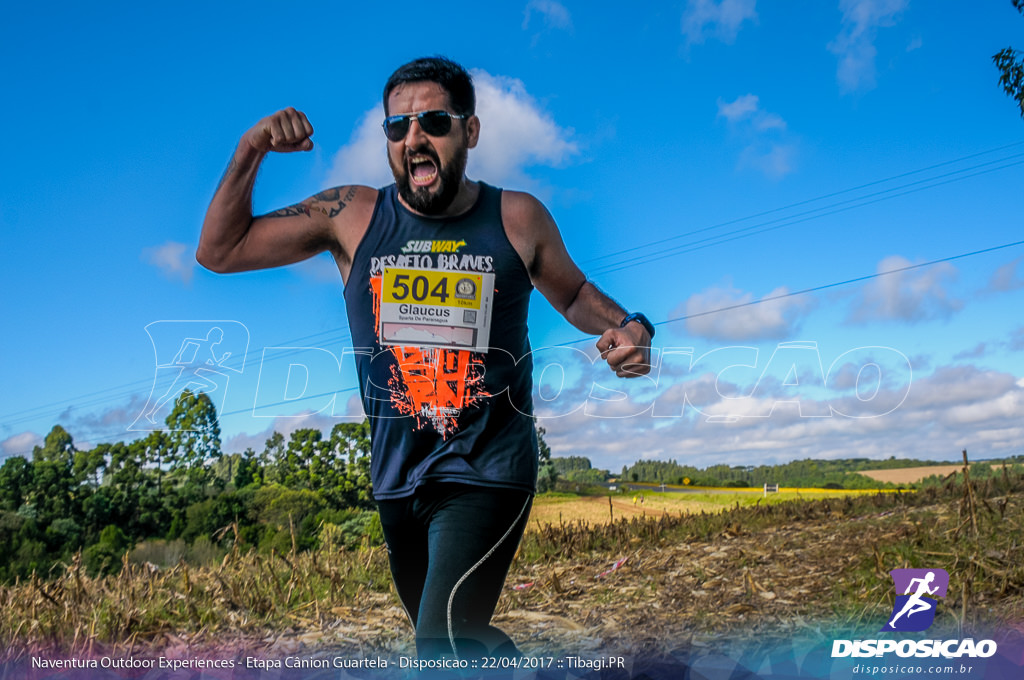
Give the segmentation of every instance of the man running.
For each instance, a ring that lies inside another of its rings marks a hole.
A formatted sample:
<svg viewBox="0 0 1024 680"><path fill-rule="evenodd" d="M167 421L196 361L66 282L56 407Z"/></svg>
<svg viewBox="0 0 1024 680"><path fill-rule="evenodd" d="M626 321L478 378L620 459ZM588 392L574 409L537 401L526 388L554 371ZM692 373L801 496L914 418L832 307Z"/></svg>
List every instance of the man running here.
<svg viewBox="0 0 1024 680"><path fill-rule="evenodd" d="M401 66L387 81L383 94L387 158L396 182L379 190L361 185L330 188L295 205L254 218L250 198L259 166L267 152L310 151L313 129L305 115L289 107L262 120L244 134L207 211L196 259L210 270L224 273L287 265L326 251L332 253L342 278L363 403L371 428L371 476L397 592L415 630L418 655L428 658L519 654L513 642L489 623L527 520L536 484L538 451L532 404L532 368L526 322L530 292L535 287L577 329L597 336L601 356L620 378L649 372L649 348L654 329L644 316L628 313L589 282L569 256L554 222L542 204L530 194L499 189L465 177L467 157L481 133L471 78L461 66L444 58L426 58Z"/></svg>

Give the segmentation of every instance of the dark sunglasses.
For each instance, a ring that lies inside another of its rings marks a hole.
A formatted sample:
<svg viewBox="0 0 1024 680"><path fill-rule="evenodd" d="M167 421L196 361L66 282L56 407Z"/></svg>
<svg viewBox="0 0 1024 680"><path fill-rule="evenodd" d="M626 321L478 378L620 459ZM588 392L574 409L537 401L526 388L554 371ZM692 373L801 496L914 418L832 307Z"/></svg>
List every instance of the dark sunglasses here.
<svg viewBox="0 0 1024 680"><path fill-rule="evenodd" d="M438 137L447 135L451 131L452 119L463 119L468 116L454 114L441 110L432 110L413 114L394 115L386 117L383 123L383 127L386 137L393 142L401 141L407 135L411 119L415 118L424 132L428 135Z"/></svg>

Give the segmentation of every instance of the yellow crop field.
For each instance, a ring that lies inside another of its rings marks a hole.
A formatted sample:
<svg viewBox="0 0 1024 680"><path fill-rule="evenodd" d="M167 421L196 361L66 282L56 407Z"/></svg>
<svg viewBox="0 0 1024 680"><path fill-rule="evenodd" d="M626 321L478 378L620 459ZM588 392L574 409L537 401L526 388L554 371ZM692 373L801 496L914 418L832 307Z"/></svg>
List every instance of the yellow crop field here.
<svg viewBox="0 0 1024 680"><path fill-rule="evenodd" d="M896 484L908 484L915 483L933 475L945 476L963 469L963 464L944 465L863 471L859 473L881 482L888 482Z"/></svg>
<svg viewBox="0 0 1024 680"><path fill-rule="evenodd" d="M666 514L717 512L733 507L754 505L758 503L776 503L794 500L807 500L879 493L879 490L834 490L783 488L764 497L762 489L709 489L697 492L661 492L647 491L624 494L581 496L566 494L542 494L535 499L530 520L531 528L546 524L574 523L580 521L593 525L610 523L610 521L643 516L656 518Z"/></svg>

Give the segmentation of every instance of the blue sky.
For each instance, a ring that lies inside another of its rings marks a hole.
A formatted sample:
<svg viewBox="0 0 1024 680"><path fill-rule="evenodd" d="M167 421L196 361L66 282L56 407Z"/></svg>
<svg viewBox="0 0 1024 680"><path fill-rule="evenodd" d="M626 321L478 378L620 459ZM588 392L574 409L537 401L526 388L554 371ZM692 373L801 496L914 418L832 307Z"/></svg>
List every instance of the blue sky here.
<svg viewBox="0 0 1024 680"><path fill-rule="evenodd" d="M476 4L354 6L305 2L290 10L266 3L185 4L168 8L133 3L20 5L0 25L5 143L0 196L3 308L0 455L26 455L57 422L83 447L137 436L140 416L165 394L179 340L222 327L233 355L216 378L225 450L260 449L269 433L357 418L340 277L325 257L282 270L219 277L196 266L193 257L204 210L239 136L261 117L288 105L305 111L316 129L313 152L268 158L255 191L256 211L270 211L338 183L387 183L378 94L390 71L411 58L441 52L471 68L477 83L483 137L470 159L470 177L534 193L549 206L575 259L610 295L659 323L654 377L624 384L590 363L592 345L535 296L529 322L538 365L538 410L556 455L588 455L597 466L616 470L642 456L706 466L852 456L954 459L964 447L976 458L1024 453L1024 245L1020 201L1024 164L1024 122L999 87L990 56L1009 44L1024 48L1024 19L1007 2L963 3L890 0L767 3L754 0L691 0L648 7L535 0L482 9Z"/></svg>

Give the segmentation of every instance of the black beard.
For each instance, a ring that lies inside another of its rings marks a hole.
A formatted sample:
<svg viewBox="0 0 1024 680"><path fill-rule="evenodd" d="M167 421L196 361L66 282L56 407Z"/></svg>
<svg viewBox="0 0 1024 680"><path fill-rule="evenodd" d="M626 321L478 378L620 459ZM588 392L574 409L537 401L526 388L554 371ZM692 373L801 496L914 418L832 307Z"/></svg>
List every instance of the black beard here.
<svg viewBox="0 0 1024 680"><path fill-rule="evenodd" d="M388 158L400 196L411 209L425 215L440 215L452 204L457 194L467 165L468 153L467 148L460 148L448 165L441 167L439 160L432 154L438 167L439 177L439 190L434 194L428 187L414 188L411 183L410 172L407 165L399 170L395 168L390 156Z"/></svg>

